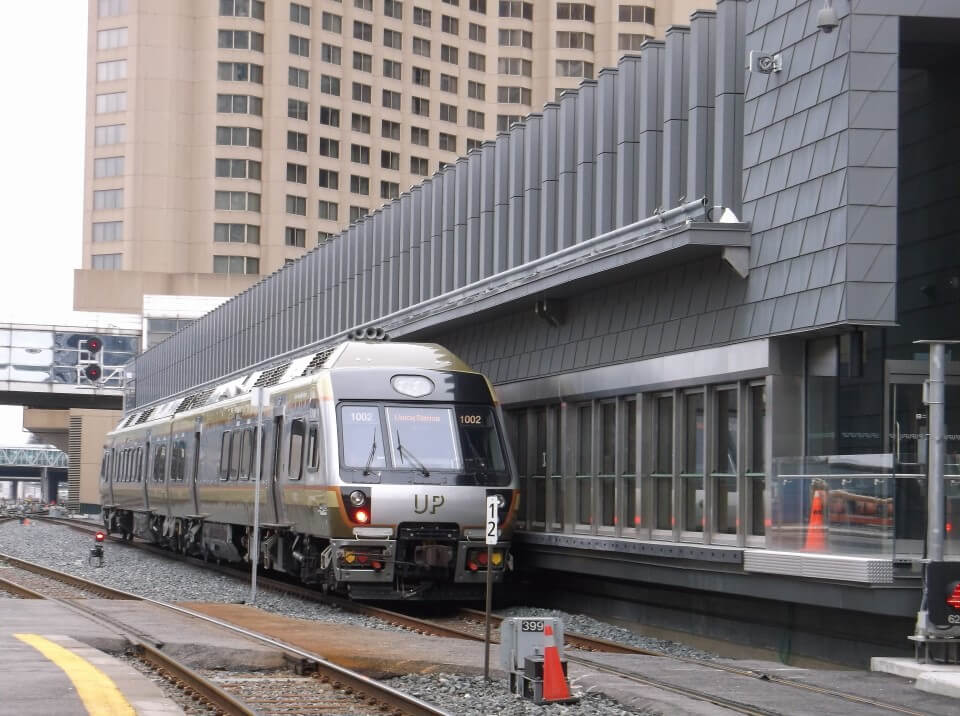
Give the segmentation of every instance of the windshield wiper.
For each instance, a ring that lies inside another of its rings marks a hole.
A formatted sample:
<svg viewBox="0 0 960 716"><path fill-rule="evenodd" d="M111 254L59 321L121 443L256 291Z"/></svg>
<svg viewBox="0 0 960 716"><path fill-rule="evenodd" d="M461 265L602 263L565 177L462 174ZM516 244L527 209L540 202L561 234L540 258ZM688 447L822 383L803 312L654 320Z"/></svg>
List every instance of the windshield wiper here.
<svg viewBox="0 0 960 716"><path fill-rule="evenodd" d="M404 454L413 462L418 469L425 477L429 477L430 473L420 460L415 457L409 450L405 450L402 445L400 440L399 431L396 432L397 440L397 451L402 461Z"/></svg>
<svg viewBox="0 0 960 716"><path fill-rule="evenodd" d="M479 449L475 446L469 433L464 432L464 441L470 448L475 457L469 459L477 463L482 471L486 471L488 468L485 460Z"/></svg>
<svg viewBox="0 0 960 716"><path fill-rule="evenodd" d="M376 434L376 428L374 428L373 435L373 439L369 455L367 460L362 474L365 476L372 474L370 470L370 465L371 465L375 455L377 447Z"/></svg>

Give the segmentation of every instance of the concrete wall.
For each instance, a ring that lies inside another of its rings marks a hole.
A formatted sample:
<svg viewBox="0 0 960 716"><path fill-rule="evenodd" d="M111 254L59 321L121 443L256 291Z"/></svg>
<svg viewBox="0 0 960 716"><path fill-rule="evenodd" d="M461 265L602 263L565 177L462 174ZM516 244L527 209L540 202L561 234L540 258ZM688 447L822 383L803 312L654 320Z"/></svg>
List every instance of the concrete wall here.
<svg viewBox="0 0 960 716"><path fill-rule="evenodd" d="M69 413L70 431L70 449L69 484L72 499L75 492L78 508L85 512L96 512L99 508L99 475L105 435L119 423L122 411L71 409Z"/></svg>

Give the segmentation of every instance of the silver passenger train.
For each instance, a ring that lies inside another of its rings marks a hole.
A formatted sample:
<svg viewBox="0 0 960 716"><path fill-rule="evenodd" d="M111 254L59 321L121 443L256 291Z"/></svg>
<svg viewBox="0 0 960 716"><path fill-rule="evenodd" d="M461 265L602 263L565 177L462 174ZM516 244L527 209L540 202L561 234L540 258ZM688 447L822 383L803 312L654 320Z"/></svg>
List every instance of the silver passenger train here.
<svg viewBox="0 0 960 716"><path fill-rule="evenodd" d="M99 487L106 530L148 540L179 552L230 562L249 562L253 532L259 395L263 396L259 555L261 566L360 599L473 599L480 596L487 568L499 582L510 564L510 538L519 499L517 479L503 431L502 417L489 381L438 345L356 341L287 362L169 402L128 413L106 440ZM501 533L488 565L484 529L486 497L497 495Z"/></svg>

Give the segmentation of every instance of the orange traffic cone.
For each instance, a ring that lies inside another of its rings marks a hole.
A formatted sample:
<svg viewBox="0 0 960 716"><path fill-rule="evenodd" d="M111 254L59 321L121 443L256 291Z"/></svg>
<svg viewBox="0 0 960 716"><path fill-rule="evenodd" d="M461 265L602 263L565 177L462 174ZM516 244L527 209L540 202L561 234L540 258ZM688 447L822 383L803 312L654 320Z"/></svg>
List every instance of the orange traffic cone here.
<svg viewBox="0 0 960 716"><path fill-rule="evenodd" d="M805 551L826 551L825 529L823 517L824 507L823 490L815 490L813 497L810 517L808 523L804 548Z"/></svg>
<svg viewBox="0 0 960 716"><path fill-rule="evenodd" d="M544 650L543 683L543 701L567 700L571 698L571 693L564 674L557 647L555 643L552 626L545 625L544 630L547 641Z"/></svg>

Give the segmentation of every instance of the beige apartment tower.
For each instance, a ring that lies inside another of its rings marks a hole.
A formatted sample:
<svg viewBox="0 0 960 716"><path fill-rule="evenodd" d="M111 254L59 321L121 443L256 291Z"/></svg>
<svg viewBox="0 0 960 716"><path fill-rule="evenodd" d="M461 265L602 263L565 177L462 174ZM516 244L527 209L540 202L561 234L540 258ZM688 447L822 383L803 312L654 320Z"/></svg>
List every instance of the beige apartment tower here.
<svg viewBox="0 0 960 716"><path fill-rule="evenodd" d="M540 106L654 37L661 38L669 25L685 24L692 10L714 4L709 0L657 0L569 2L534 0L89 0L88 68L83 267L75 273L75 309L140 313L144 294L228 296L237 293L392 198Z"/></svg>

